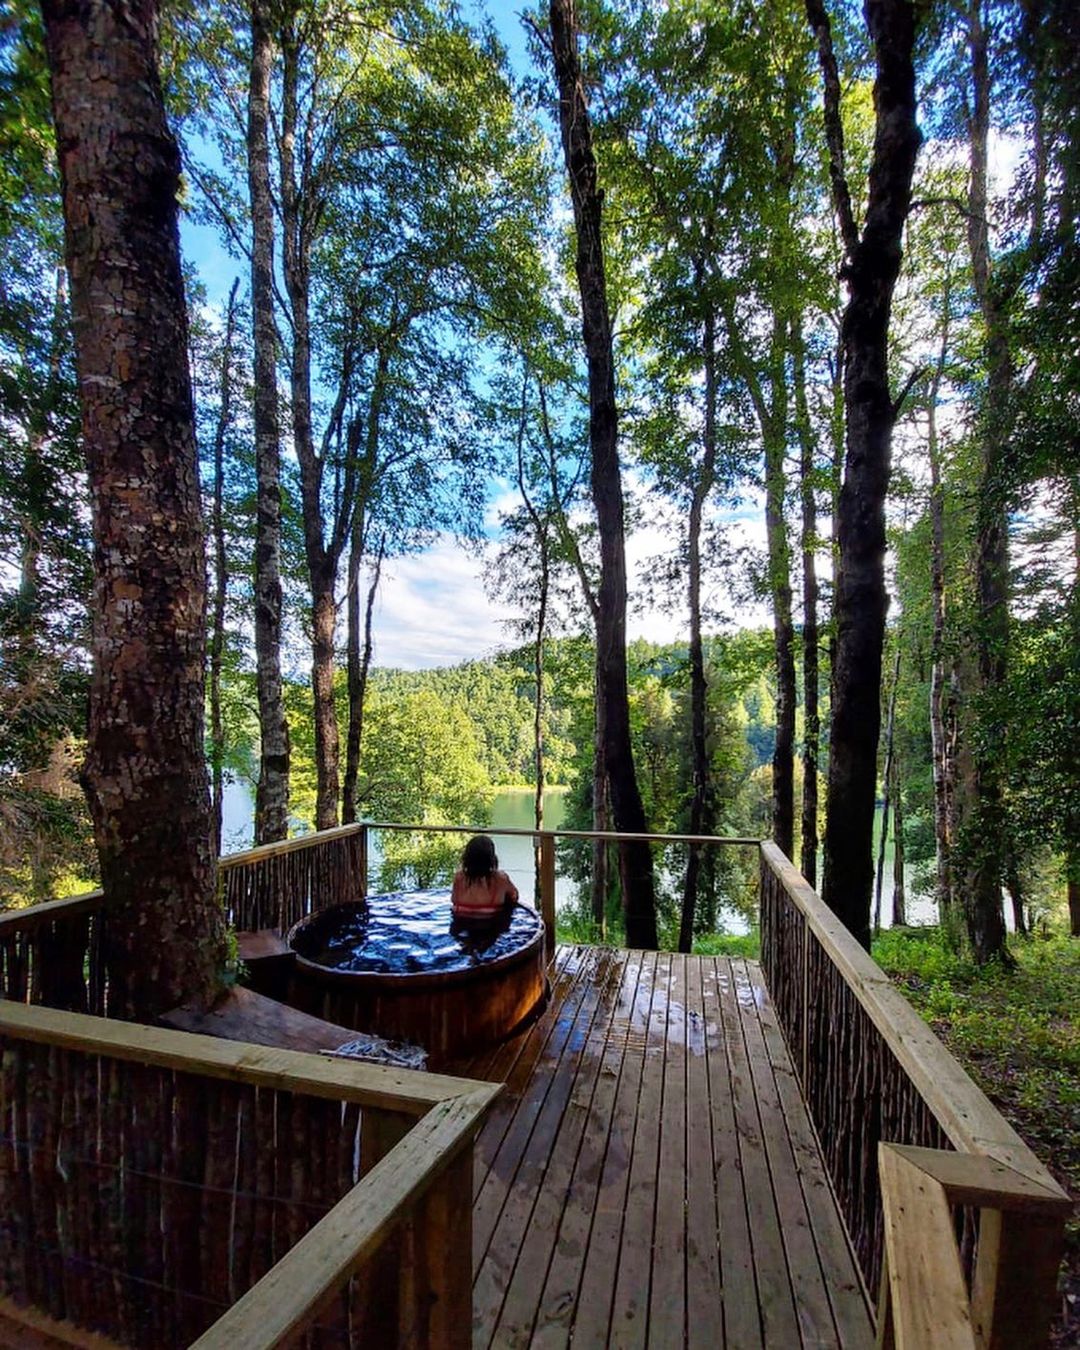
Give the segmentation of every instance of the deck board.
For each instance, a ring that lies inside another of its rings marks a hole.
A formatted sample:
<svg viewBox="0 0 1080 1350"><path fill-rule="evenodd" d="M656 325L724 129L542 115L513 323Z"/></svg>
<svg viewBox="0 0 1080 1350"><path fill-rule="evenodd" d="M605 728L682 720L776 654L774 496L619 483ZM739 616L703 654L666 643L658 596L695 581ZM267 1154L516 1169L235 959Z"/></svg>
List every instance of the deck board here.
<svg viewBox="0 0 1080 1350"><path fill-rule="evenodd" d="M508 1083L477 1139L474 1202L474 1345L478 1347L751 1347L864 1347L874 1344L869 1312L785 1047L756 962L564 946L555 954L550 1005L533 1025L494 1052L455 1064L452 1071Z"/></svg>

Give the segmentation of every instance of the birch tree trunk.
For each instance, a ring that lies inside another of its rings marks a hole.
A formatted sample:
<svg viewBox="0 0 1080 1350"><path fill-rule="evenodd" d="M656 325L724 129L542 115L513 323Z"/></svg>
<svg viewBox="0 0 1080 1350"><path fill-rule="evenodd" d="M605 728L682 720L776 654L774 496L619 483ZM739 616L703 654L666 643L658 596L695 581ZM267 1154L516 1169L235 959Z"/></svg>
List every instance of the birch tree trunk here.
<svg viewBox="0 0 1080 1350"><path fill-rule="evenodd" d="M260 731L260 761L254 832L256 845L285 839L288 832L290 742L283 700L281 665L282 619L280 445L276 367L273 270L274 222L270 174L269 105L273 47L264 0L252 0L247 149L252 223L251 283L254 360L254 437L256 480L256 533L254 557L254 616L257 696Z"/></svg>
<svg viewBox="0 0 1080 1350"><path fill-rule="evenodd" d="M572 200L576 235L576 271L581 295L590 402L591 487L600 536L601 574L598 601L596 663L600 730L615 827L620 832L645 833L646 822L633 761L630 731L625 642L626 580L623 496L617 444L617 417L611 323L606 291L601 224L602 194L598 187L589 116L578 55L578 30L573 0L550 0L551 50L559 93L559 120ZM627 946L656 948L657 936L652 857L647 842L629 841L620 844L619 853Z"/></svg>
<svg viewBox="0 0 1080 1350"><path fill-rule="evenodd" d="M177 231L180 155L165 120L156 56L157 10L154 0L134 0L122 7L99 0L44 0L43 9L62 186L83 435L88 464L94 540L93 655L87 756L84 777L110 915L106 952L112 1010L130 1019L149 1019L185 1000L211 998L224 957L224 920L215 895L215 864L204 746L205 573L185 304Z"/></svg>

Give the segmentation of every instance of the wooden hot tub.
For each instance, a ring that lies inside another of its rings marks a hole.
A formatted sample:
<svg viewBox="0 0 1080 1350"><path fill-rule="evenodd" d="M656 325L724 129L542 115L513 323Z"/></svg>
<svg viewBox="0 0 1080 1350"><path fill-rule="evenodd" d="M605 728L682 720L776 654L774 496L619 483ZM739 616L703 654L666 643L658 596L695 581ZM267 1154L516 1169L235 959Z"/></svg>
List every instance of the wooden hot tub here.
<svg viewBox="0 0 1080 1350"><path fill-rule="evenodd" d="M546 994L545 936L542 918L531 908L516 904L498 924L482 930L453 923L449 890L371 895L366 900L333 906L304 918L289 931L288 941L296 956L289 1002L335 1024L421 1045L428 1051L430 1068L502 1039L538 1010Z"/></svg>

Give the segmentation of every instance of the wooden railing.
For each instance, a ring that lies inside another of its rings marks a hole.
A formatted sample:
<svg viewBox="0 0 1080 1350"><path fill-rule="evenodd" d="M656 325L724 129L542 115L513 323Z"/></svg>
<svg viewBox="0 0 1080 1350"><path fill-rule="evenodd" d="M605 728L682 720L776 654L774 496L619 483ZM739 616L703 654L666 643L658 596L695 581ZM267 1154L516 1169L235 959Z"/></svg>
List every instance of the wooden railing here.
<svg viewBox="0 0 1080 1350"><path fill-rule="evenodd" d="M962 1154L986 1182L982 1191L955 1189L950 1197L956 1259L970 1284L1003 1274L1015 1224L1001 1225L1000 1214L1009 1212L1014 1177L1039 1199L1040 1239L1023 1258L1029 1340L987 1337L983 1345L1044 1345L1047 1320L1037 1321L1053 1299L1065 1217L1071 1208L1068 1197L911 1006L772 842L761 844L760 924L762 966L856 1255L869 1291L880 1288L886 1245L879 1148L882 1143L914 1146L939 1159ZM923 1239L917 1222L910 1214L890 1225L915 1250ZM981 1308L1001 1305L999 1295L983 1294ZM897 1345L942 1344L946 1342L898 1339ZM935 1296L948 1302L948 1288L940 1287Z"/></svg>
<svg viewBox="0 0 1080 1350"><path fill-rule="evenodd" d="M538 908L545 925L549 952L554 950L556 926L556 845L558 840L601 841L617 845L620 841L641 840L656 846L677 845L711 847L736 846L758 848L759 838L670 834L636 834L563 829L545 830L523 827L468 826L441 824L410 825L393 822L368 822L362 827L368 832L398 832L472 835L485 832L496 839L505 836L532 839L538 850L540 862ZM367 875L366 868L369 846L365 844L365 889Z"/></svg>
<svg viewBox="0 0 1080 1350"><path fill-rule="evenodd" d="M984 1155L926 1149L881 1143L878 1148L884 1215L884 1263L879 1311L879 1343L902 1350L919 1350L930 1345L945 1350L1034 1350L1046 1344L1046 1329L1052 1316L1065 1206L1040 1183ZM979 1215L977 1261L968 1281L956 1240L954 1213L957 1209L975 1209Z"/></svg>
<svg viewBox="0 0 1080 1350"><path fill-rule="evenodd" d="M98 890L79 896L0 913L0 999L109 1016L106 942L109 903L104 891ZM341 901L359 898L366 893L367 830L364 825L351 825L225 856L219 862L219 884L228 922L238 929L277 928L283 932L306 914Z"/></svg>
<svg viewBox="0 0 1080 1350"><path fill-rule="evenodd" d="M540 831L528 828L362 822L306 835L228 855L219 860L219 885L227 920L237 930L276 929L283 933L306 914L368 894L370 835L377 830L469 835L486 830L494 836L525 836L536 841L540 859L538 906L546 928L549 952L554 949L556 917L556 844L558 839L597 840L643 839L655 845L758 847L758 839L683 835L623 835L574 830ZM109 1013L106 965L107 897L101 890L0 914L0 998L105 1016Z"/></svg>
<svg viewBox="0 0 1080 1350"><path fill-rule="evenodd" d="M326 1059L23 1005L0 1001L0 1295L126 1345L234 1350L277 1346L303 1332L303 1343L466 1347L471 1339L471 1141L499 1086Z"/></svg>
<svg viewBox="0 0 1080 1350"><path fill-rule="evenodd" d="M68 899L47 902L19 910L0 912L0 999L103 1015L107 1014L107 990L105 958L106 904L104 893L99 890Z"/></svg>
<svg viewBox="0 0 1080 1350"><path fill-rule="evenodd" d="M219 863L219 880L228 921L238 930L277 929L283 933L307 914L335 904L364 897L367 890L367 825L353 824L261 846L223 857Z"/></svg>

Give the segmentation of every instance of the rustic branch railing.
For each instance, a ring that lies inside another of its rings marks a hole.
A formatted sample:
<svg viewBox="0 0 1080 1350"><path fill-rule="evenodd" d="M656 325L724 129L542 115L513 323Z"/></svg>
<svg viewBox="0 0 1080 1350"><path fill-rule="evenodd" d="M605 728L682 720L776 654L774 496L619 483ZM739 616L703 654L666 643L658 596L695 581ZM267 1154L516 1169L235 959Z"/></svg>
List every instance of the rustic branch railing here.
<svg viewBox="0 0 1080 1350"><path fill-rule="evenodd" d="M219 863L220 884L228 921L238 930L277 929L283 933L308 914L335 904L361 898L366 892L367 825L352 824L224 856Z"/></svg>
<svg viewBox="0 0 1080 1350"><path fill-rule="evenodd" d="M905 999L773 843L761 844L760 924L762 965L777 1015L786 1037L831 1178L868 1290L879 1288L884 1252L883 1208L877 1148L885 1142L960 1153L999 1163L1029 1182L1057 1214L1058 1252L1043 1243L1037 1269L1026 1267L1033 1289L1053 1288L1060 1254L1060 1239L1069 1201L1060 1187ZM979 1226L978 1206L962 1203L954 1216L960 1236L962 1262L969 1276L985 1262L988 1238Z"/></svg>
<svg viewBox="0 0 1080 1350"><path fill-rule="evenodd" d="M229 1347L275 1347L300 1332L313 1345L381 1344L466 1346L471 1336L471 1141L499 1086L338 1061L0 1001L0 1294L127 1345ZM393 1260L379 1261L392 1242Z"/></svg>
<svg viewBox="0 0 1080 1350"><path fill-rule="evenodd" d="M108 1011L104 951L106 921L104 893L99 890L68 899L47 902L19 910L0 913L0 998L101 1015Z"/></svg>
<svg viewBox="0 0 1080 1350"><path fill-rule="evenodd" d="M540 911L545 924L549 953L555 944L556 848L557 839L597 840L644 839L656 845L758 846L758 839L675 835L626 835L576 830L538 831L526 828L363 822L305 835L225 856L219 860L219 884L227 920L238 931L276 929L283 933L309 913L367 895L371 831L472 834L485 830L496 836L521 836L536 840L540 856ZM0 998L104 1016L108 1015L106 960L108 899L101 890L0 914Z"/></svg>

